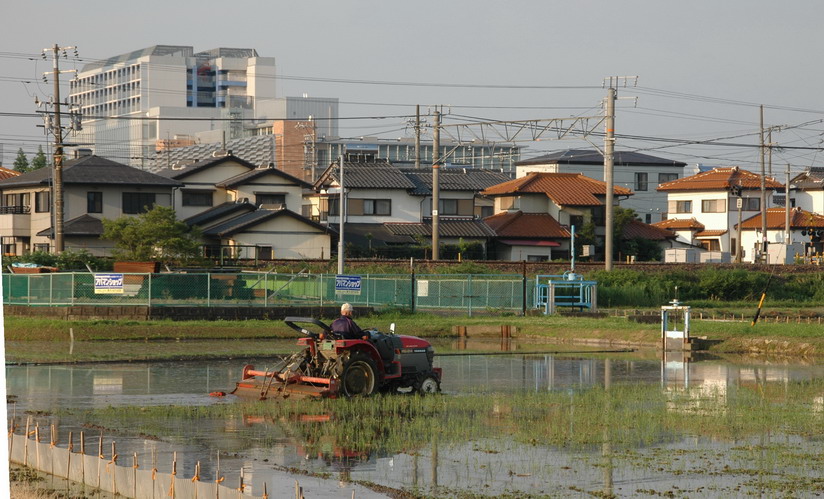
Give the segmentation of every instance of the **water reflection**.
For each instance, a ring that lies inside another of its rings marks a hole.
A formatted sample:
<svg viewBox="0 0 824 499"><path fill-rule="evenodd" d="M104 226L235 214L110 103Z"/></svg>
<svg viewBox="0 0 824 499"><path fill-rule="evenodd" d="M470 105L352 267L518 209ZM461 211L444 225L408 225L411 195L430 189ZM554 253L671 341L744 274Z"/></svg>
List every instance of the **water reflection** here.
<svg viewBox="0 0 824 499"><path fill-rule="evenodd" d="M774 436L769 434L730 443L688 436L656 444L655 452L680 456L678 462L669 462L664 472L626 464L626 451L616 457L612 433L604 427L602 444L596 448L573 452L562 448L487 440L444 444L436 440L412 443L405 452L394 454L358 451L333 437L297 429L326 424L330 414L297 421L277 421L254 416L200 423L198 428L181 429L180 435L165 442L123 435L116 436L120 453L137 452L160 470L169 469L172 451L178 452L178 467L183 475L191 475L198 460L205 476L216 471L218 450L221 454L220 467L230 484L238 480L241 468L251 489L260 492L263 480L271 479L273 465L332 474L341 481L363 480L391 486L437 491L439 487L495 494L523 491L534 494L567 495L572 487L609 496L633 493L636 489L667 490L674 485L687 490L728 486L725 478L696 474L692 471L710 467L714 455L729 455L732 448L751 447L758 450L729 458L728 465L750 470L755 462L756 468L772 474L777 466L768 453ZM602 358L576 354L534 354L517 352L511 355L444 355L436 357L436 365L444 370L443 390L451 397L470 392L555 391L602 386L608 391L618 384L638 383L674 396L667 405L674 411L696 411L712 395L718 402L740 390L763 390L766 385L781 387L800 380L824 379L824 366L793 364L775 365L669 353L656 360L627 356ZM248 359L235 361L139 363L53 366L7 366L7 392L17 399L8 412L22 422L23 411L52 411L58 408L90 408L114 405L184 405L228 403L208 396L211 391L230 391ZM820 444L803 438L781 436L799 448L820 453ZM72 417L63 416L59 422L61 434L83 429ZM812 411L824 412L820 393L811 402ZM496 344L488 348L513 351L513 344ZM683 392L696 399L693 405L676 396ZM262 366L273 365L272 359L251 360ZM45 415L39 419L44 426L57 419ZM512 410L503 403L495 411ZM480 345L464 344L460 347L476 349Z"/></svg>

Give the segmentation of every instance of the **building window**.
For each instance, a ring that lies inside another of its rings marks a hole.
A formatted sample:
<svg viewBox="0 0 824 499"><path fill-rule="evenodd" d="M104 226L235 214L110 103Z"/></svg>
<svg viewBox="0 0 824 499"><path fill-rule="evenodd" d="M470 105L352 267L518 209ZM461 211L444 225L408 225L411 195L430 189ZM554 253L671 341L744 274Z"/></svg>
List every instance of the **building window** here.
<svg viewBox="0 0 824 499"><path fill-rule="evenodd" d="M658 183L660 184L676 180L678 179L678 174L676 173L659 173L658 176Z"/></svg>
<svg viewBox="0 0 824 499"><path fill-rule="evenodd" d="M47 243L38 243L34 244L34 251L41 252L49 252L50 250L50 245Z"/></svg>
<svg viewBox="0 0 824 499"><path fill-rule="evenodd" d="M760 211L760 198L741 198L742 204L742 211Z"/></svg>
<svg viewBox="0 0 824 499"><path fill-rule="evenodd" d="M328 199L328 216L340 216L340 200L339 195L330 195Z"/></svg>
<svg viewBox="0 0 824 499"><path fill-rule="evenodd" d="M257 246L257 258L260 260L272 260L274 256L273 247L271 246Z"/></svg>
<svg viewBox="0 0 824 499"><path fill-rule="evenodd" d="M480 209L480 213L480 215L479 213L480 218L486 218L491 216L494 215L494 207L492 206L482 206L478 208Z"/></svg>
<svg viewBox="0 0 824 499"><path fill-rule="evenodd" d="M391 216L391 199L363 199L363 215Z"/></svg>
<svg viewBox="0 0 824 499"><path fill-rule="evenodd" d="M669 201L668 206L668 212L679 214L690 213L692 212L692 203L690 199L685 201Z"/></svg>
<svg viewBox="0 0 824 499"><path fill-rule="evenodd" d="M645 214L645 223L650 224L652 221L652 215L650 214Z"/></svg>
<svg viewBox="0 0 824 499"><path fill-rule="evenodd" d="M709 239L705 240L701 240L700 243L703 248L708 251L720 251L720 241L717 239Z"/></svg>
<svg viewBox="0 0 824 499"><path fill-rule="evenodd" d="M530 262L544 262L549 261L549 257L546 255L527 255L527 261Z"/></svg>
<svg viewBox="0 0 824 499"><path fill-rule="evenodd" d="M103 207L102 203L103 193L101 192L87 192L87 213L103 213Z"/></svg>
<svg viewBox="0 0 824 499"><path fill-rule="evenodd" d="M122 210L124 214L137 214L144 213L150 210L155 203L155 193L125 192L122 195Z"/></svg>
<svg viewBox="0 0 824 499"><path fill-rule="evenodd" d="M50 211L50 191L41 191L35 193L35 213L44 213Z"/></svg>
<svg viewBox="0 0 824 499"><path fill-rule="evenodd" d="M282 194L264 193L256 193L256 205L279 205L286 206L286 195L281 193Z"/></svg>
<svg viewBox="0 0 824 499"><path fill-rule="evenodd" d="M213 204L213 195L212 191L183 190L181 200L182 206L211 207Z"/></svg>
<svg viewBox="0 0 824 499"><path fill-rule="evenodd" d="M439 215L458 215L458 199L440 199L439 202Z"/></svg>
<svg viewBox="0 0 824 499"><path fill-rule="evenodd" d="M648 191L648 173L644 172L635 172L635 191Z"/></svg>
<svg viewBox="0 0 824 499"><path fill-rule="evenodd" d="M724 213L726 210L726 200L722 199L715 200L702 200L702 213Z"/></svg>

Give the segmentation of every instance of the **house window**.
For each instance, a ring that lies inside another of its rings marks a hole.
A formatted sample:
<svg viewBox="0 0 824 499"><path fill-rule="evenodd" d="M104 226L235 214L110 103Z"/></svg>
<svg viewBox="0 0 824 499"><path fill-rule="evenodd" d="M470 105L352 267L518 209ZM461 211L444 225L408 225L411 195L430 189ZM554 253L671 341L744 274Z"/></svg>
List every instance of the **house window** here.
<svg viewBox="0 0 824 499"><path fill-rule="evenodd" d="M690 199L686 201L670 201L668 204L668 212L675 213L692 213L692 203Z"/></svg>
<svg viewBox="0 0 824 499"><path fill-rule="evenodd" d="M333 196L329 196L328 201L328 216L340 216L340 199L338 195Z"/></svg>
<svg viewBox="0 0 824 499"><path fill-rule="evenodd" d="M37 243L35 244L34 245L34 251L43 252L49 252L51 246L47 243Z"/></svg>
<svg viewBox="0 0 824 499"><path fill-rule="evenodd" d="M103 211L102 203L103 193L90 191L91 192L87 192L87 213L102 213Z"/></svg>
<svg viewBox="0 0 824 499"><path fill-rule="evenodd" d="M155 193L125 192L122 195L122 210L124 214L134 214L145 213L151 209L155 203Z"/></svg>
<svg viewBox="0 0 824 499"><path fill-rule="evenodd" d="M678 179L678 174L676 173L659 173L658 176L658 183L660 184L676 180Z"/></svg>
<svg viewBox="0 0 824 499"><path fill-rule="evenodd" d="M546 255L527 255L527 261L530 262L545 262L549 260L549 257Z"/></svg>
<svg viewBox="0 0 824 499"><path fill-rule="evenodd" d="M724 213L726 210L726 200L722 199L718 199L714 200L702 200L702 213Z"/></svg>
<svg viewBox="0 0 824 499"><path fill-rule="evenodd" d="M256 205L279 205L286 206L286 194L280 193L281 194L269 193L256 193L255 195Z"/></svg>
<svg viewBox="0 0 824 499"><path fill-rule="evenodd" d="M479 207L480 211L479 215L481 219L482 218L486 218L492 216L494 213L494 207L490 206L483 206Z"/></svg>
<svg viewBox="0 0 824 499"><path fill-rule="evenodd" d="M439 215L458 215L458 199L440 199L439 202Z"/></svg>
<svg viewBox="0 0 824 499"><path fill-rule="evenodd" d="M183 206L210 207L213 205L213 195L212 191L194 190L182 190L182 197L181 201Z"/></svg>
<svg viewBox="0 0 824 499"><path fill-rule="evenodd" d="M517 209L517 197L500 197L500 208L502 211L509 210Z"/></svg>
<svg viewBox="0 0 824 499"><path fill-rule="evenodd" d="M650 214L645 214L645 223L650 224L652 221L652 215Z"/></svg>
<svg viewBox="0 0 824 499"><path fill-rule="evenodd" d="M257 256L259 260L273 260L273 246L257 246Z"/></svg>
<svg viewBox="0 0 824 499"><path fill-rule="evenodd" d="M363 199L363 215L370 215L391 216L391 199Z"/></svg>
<svg viewBox="0 0 824 499"><path fill-rule="evenodd" d="M717 239L709 239L700 241L701 245L705 250L710 251L720 251L720 241Z"/></svg>
<svg viewBox="0 0 824 499"><path fill-rule="evenodd" d="M742 211L760 211L760 198L756 198L741 198L742 204Z"/></svg>
<svg viewBox="0 0 824 499"><path fill-rule="evenodd" d="M584 217L579 215L570 215L569 220L570 226L573 226L580 231L584 224Z"/></svg>
<svg viewBox="0 0 824 499"><path fill-rule="evenodd" d="M44 213L50 211L50 191L41 191L35 193L35 213Z"/></svg>
<svg viewBox="0 0 824 499"><path fill-rule="evenodd" d="M648 173L644 172L635 172L635 191L648 191Z"/></svg>

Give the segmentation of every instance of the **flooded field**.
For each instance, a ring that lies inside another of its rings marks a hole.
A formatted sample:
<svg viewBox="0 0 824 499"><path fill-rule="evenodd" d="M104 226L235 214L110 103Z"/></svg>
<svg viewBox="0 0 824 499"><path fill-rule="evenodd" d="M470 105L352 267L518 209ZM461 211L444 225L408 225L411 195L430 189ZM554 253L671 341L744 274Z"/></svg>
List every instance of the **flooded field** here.
<svg viewBox="0 0 824 499"><path fill-rule="evenodd" d="M358 400L237 402L231 397L208 397L209 392L231 390L248 358L237 360L6 367L9 415L21 426L31 414L43 428L55 423L64 443L67 431L116 442L119 454L137 452L159 470L169 470L173 452L177 452L179 474L191 476L198 461L202 476L214 478L217 467L228 483L238 482L241 470L253 493L262 493L262 483L292 485L288 470L310 473L314 482L306 497L337 497L350 482L369 483L426 496L637 496L703 497L752 495L810 497L824 494L824 365L813 363L682 357L656 358L656 354L592 353L566 346L485 343L465 344L446 342L438 347L437 366L443 368L443 395L428 397L397 395ZM274 358L253 360L258 367L274 366ZM381 496L379 492L366 490L356 497Z"/></svg>

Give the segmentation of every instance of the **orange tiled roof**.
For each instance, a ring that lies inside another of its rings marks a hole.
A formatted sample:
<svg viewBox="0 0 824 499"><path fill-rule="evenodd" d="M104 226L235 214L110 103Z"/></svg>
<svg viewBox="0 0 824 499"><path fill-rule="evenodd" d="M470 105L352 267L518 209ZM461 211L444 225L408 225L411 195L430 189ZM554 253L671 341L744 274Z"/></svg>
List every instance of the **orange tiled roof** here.
<svg viewBox="0 0 824 499"><path fill-rule="evenodd" d="M639 238L659 241L669 239L673 239L677 237L672 231L668 230L644 223L639 220L632 220L624 226L622 236L626 239L634 239Z"/></svg>
<svg viewBox="0 0 824 499"><path fill-rule="evenodd" d="M809 212L797 207L791 209L790 216L790 229L800 229L810 227L814 227L819 228L824 227L824 216ZM769 208L767 211L767 230L785 229L785 208ZM742 230L760 230L761 226L761 215L760 213L742 222Z"/></svg>
<svg viewBox="0 0 824 499"><path fill-rule="evenodd" d="M669 219L654 223L653 226L664 229L675 230L689 230L693 229L698 230L702 230L706 227L694 218L686 219Z"/></svg>
<svg viewBox="0 0 824 499"><path fill-rule="evenodd" d="M716 168L706 172L660 184L657 191L705 191L728 190L733 186L741 186L743 190L760 189L761 181L761 176L735 166L731 167ZM770 177L766 177L765 184L767 189L783 189L784 185Z"/></svg>
<svg viewBox="0 0 824 499"><path fill-rule="evenodd" d="M518 211L500 213L484 219L485 223L494 230L499 237L516 238L570 238L571 236L568 230L562 226L550 214L534 214Z"/></svg>
<svg viewBox="0 0 824 499"><path fill-rule="evenodd" d="M0 180L4 180L12 177L19 176L21 173L15 170L8 169L3 167L0 167Z"/></svg>
<svg viewBox="0 0 824 499"><path fill-rule="evenodd" d="M490 187L483 191L482 194L493 196L531 194L544 194L559 205L576 206L600 206L604 204L597 196L606 196L606 183L585 176L581 174L563 173L546 173L534 172L525 176ZM614 185L614 195L629 196L633 194L631 190Z"/></svg>
<svg viewBox="0 0 824 499"><path fill-rule="evenodd" d="M699 232L695 234L695 238L699 238L716 237L726 234L727 230L705 230Z"/></svg>

